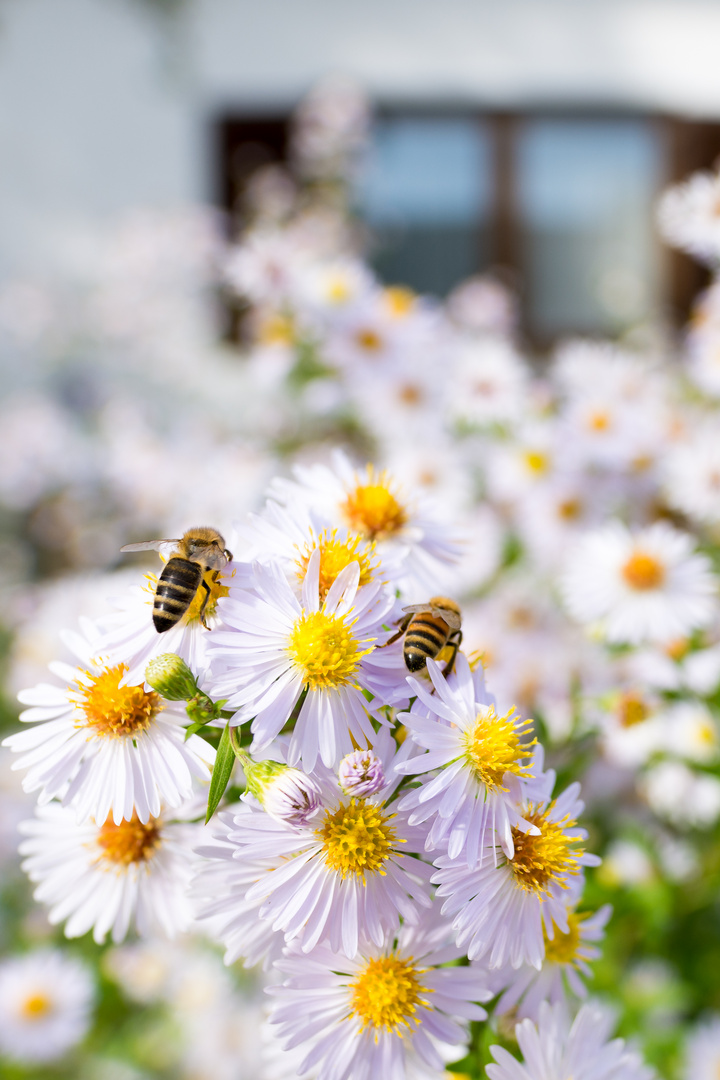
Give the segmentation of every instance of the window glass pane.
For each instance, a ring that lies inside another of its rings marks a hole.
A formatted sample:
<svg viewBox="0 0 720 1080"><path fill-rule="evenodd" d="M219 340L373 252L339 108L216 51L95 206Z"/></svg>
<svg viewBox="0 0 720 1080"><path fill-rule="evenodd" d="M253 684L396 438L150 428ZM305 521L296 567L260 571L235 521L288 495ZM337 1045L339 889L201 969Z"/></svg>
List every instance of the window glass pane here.
<svg viewBox="0 0 720 1080"><path fill-rule="evenodd" d="M397 117L380 119L375 125L372 146L359 194L361 209L375 236L374 264L385 281L406 283L419 290L443 294L459 281L489 262L488 230L492 198L491 151L487 130L477 119L466 117Z"/></svg>
<svg viewBox="0 0 720 1080"><path fill-rule="evenodd" d="M522 250L521 280L524 284L530 327L537 333L552 335L564 330L611 333L643 319L657 307L659 292L659 247L653 218L654 204L662 179L662 149L658 130L651 123L636 119L590 120L538 119L524 123L519 132L516 163Z"/></svg>

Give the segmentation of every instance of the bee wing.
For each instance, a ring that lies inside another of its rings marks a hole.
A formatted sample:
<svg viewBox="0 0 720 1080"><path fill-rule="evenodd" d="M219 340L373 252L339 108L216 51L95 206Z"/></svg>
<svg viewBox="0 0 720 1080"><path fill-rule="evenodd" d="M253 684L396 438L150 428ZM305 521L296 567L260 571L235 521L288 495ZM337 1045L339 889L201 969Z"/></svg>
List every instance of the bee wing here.
<svg viewBox="0 0 720 1080"><path fill-rule="evenodd" d="M453 630L459 630L461 626L461 616L456 612L447 608L441 608L433 605L430 610L434 616L442 618L449 627Z"/></svg>
<svg viewBox="0 0 720 1080"><path fill-rule="evenodd" d="M422 603L420 604L409 605L402 608L402 611L409 613L415 613L429 611L432 609L428 603Z"/></svg>
<svg viewBox="0 0 720 1080"><path fill-rule="evenodd" d="M164 551L168 553L175 549L181 541L178 539L161 539L125 545L119 550L122 552L134 552L150 550Z"/></svg>

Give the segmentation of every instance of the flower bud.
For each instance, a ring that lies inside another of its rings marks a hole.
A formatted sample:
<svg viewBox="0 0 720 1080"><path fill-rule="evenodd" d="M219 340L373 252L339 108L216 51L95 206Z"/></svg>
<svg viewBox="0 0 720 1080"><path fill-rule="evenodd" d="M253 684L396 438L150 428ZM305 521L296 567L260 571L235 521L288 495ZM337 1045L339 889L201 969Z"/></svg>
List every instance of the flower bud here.
<svg viewBox="0 0 720 1080"><path fill-rule="evenodd" d="M246 754L241 759L247 782L247 790L256 797L268 814L274 818L296 826L304 825L316 812L320 805L320 791L315 782L298 770L277 762L265 761L255 763Z"/></svg>
<svg viewBox="0 0 720 1080"><path fill-rule="evenodd" d="M351 796L363 797L371 795L383 788L386 782L383 766L379 757L371 750L358 750L345 756L340 763L338 774L340 785L345 793Z"/></svg>
<svg viewBox="0 0 720 1080"><path fill-rule="evenodd" d="M168 700L178 701L190 699L198 693L197 683L194 675L186 663L178 655L171 653L159 655L151 660L145 669L145 680L150 686Z"/></svg>

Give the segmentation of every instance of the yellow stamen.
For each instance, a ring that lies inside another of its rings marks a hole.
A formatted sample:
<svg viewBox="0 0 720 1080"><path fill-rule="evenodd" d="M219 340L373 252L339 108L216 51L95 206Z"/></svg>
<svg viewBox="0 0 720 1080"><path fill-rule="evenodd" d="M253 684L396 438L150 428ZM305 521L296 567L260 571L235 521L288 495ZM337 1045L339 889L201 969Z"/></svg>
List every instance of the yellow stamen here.
<svg viewBox="0 0 720 1080"><path fill-rule="evenodd" d="M339 305L347 302L351 296L351 289L347 277L339 273L329 276L326 287L326 295L327 299L330 303Z"/></svg>
<svg viewBox="0 0 720 1080"><path fill-rule="evenodd" d="M638 692L627 691L621 695L618 704L618 716L620 723L623 727L630 727L642 722L648 718L650 711L643 697Z"/></svg>
<svg viewBox="0 0 720 1080"><path fill-rule="evenodd" d="M421 996L434 992L421 983L418 977L428 969L418 969L413 963L411 957L404 960L392 953L390 956L369 959L365 968L349 985L352 990L352 1011L362 1022L361 1031L368 1027L384 1030L402 1037L404 1028L409 1028L415 1019L418 1006L429 1008L429 1002Z"/></svg>
<svg viewBox="0 0 720 1080"><path fill-rule="evenodd" d="M375 553L374 543L368 544L360 535L350 536L343 540L338 537L336 529L329 533L326 529L314 542L307 543L304 551L296 562L298 568L297 576L301 581L305 576L310 558L316 548L320 550L319 591L321 603L325 599L330 588L340 573L353 562L358 562L360 571L359 587L365 586L372 581L379 565Z"/></svg>
<svg viewBox="0 0 720 1080"><path fill-rule="evenodd" d="M373 353L377 352L382 348L383 342L379 334L374 330L370 328L365 328L357 331L355 335L356 344L362 349L368 352Z"/></svg>
<svg viewBox="0 0 720 1080"><path fill-rule="evenodd" d="M384 470L377 475L372 466L367 466L367 483L359 483L348 495L340 510L353 532L359 533L369 539L384 539L400 532L406 524L408 519L407 511L390 489L391 480Z"/></svg>
<svg viewBox="0 0 720 1080"><path fill-rule="evenodd" d="M581 924L588 918L588 913L579 914L575 912L568 912L568 933L563 933L553 922L554 930L554 937L550 940L543 926L543 934L545 945L545 958L546 962L557 964L570 964L577 959L582 940L580 934Z"/></svg>
<svg viewBox="0 0 720 1080"><path fill-rule="evenodd" d="M218 599L229 595L229 587L223 584L221 580L213 580L214 571L207 571L203 578L211 591L203 614L206 620L214 616ZM205 590L201 585L196 592L185 616L185 621L188 623L199 620L203 601L206 594Z"/></svg>
<svg viewBox="0 0 720 1080"><path fill-rule="evenodd" d="M384 299L391 314L395 317L401 318L407 315L413 308L415 301L415 295L412 290L401 286L390 286L385 289L384 294Z"/></svg>
<svg viewBox="0 0 720 1080"><path fill-rule="evenodd" d="M622 575L625 581L630 587L639 591L645 591L657 588L663 583L665 576L665 570L661 562L653 556L645 552L638 550L631 555L622 568Z"/></svg>
<svg viewBox="0 0 720 1080"><path fill-rule="evenodd" d="M119 737L136 734L148 728L155 717L164 707L161 697L154 691L145 691L142 685L136 686L120 685L128 668L126 664L105 668L98 674L88 671L82 672L88 679L69 695L82 715L75 718L75 727L90 727L97 735Z"/></svg>
<svg viewBox="0 0 720 1080"><path fill-rule="evenodd" d="M588 415L588 427L592 430L599 432L607 430L610 426L610 415L604 410L597 410Z"/></svg>
<svg viewBox="0 0 720 1080"><path fill-rule="evenodd" d="M352 798L348 804L341 803L335 811L326 810L323 826L316 831L316 836L322 841L326 864L331 869L345 877L353 874L364 879L366 872L384 874L383 865L394 851L393 845L398 841L390 821L396 815L386 815L376 805L361 798Z"/></svg>
<svg viewBox="0 0 720 1080"><path fill-rule="evenodd" d="M554 802L547 809L527 812L524 816L529 823L540 829L539 835L530 835L513 826L514 857L509 862L517 886L529 892L535 892L541 901L550 895L550 887L554 884L567 889L564 876L578 874L579 861L585 850L575 847L580 837L569 832L578 824L567 816L558 821L549 821Z"/></svg>
<svg viewBox="0 0 720 1080"><path fill-rule="evenodd" d="M110 816L99 830L98 843L102 850L102 860L116 865L127 866L136 863L148 862L161 842L160 830L156 819L150 818L146 824L142 824L134 813L133 818L116 825Z"/></svg>
<svg viewBox="0 0 720 1080"><path fill-rule="evenodd" d="M303 614L295 624L288 640L288 651L291 658L302 669L305 681L311 690L326 689L346 685L355 685L354 677L363 656L372 652L374 646L362 649L364 642L357 639L341 617L330 616L321 611Z"/></svg>
<svg viewBox="0 0 720 1080"><path fill-rule="evenodd" d="M533 722L530 718L516 724L518 717L514 706L505 716L497 717L494 706L490 706L484 713L478 713L473 727L463 734L466 760L480 782L492 791L507 791L502 782L506 773L531 779L529 758L537 740L522 743L521 739Z"/></svg>
<svg viewBox="0 0 720 1080"><path fill-rule="evenodd" d="M571 521L578 519L582 513L583 505L579 498L569 498L558 503L557 512L559 517L564 520Z"/></svg>
<svg viewBox="0 0 720 1080"><path fill-rule="evenodd" d="M31 1021L40 1019L48 1015L53 1009L53 1002L49 997L41 992L36 992L24 1000L20 1006L20 1012L24 1019Z"/></svg>
<svg viewBox="0 0 720 1080"><path fill-rule="evenodd" d="M538 475L543 475L548 472L550 465L550 458L548 454L537 450L526 450L522 456L525 464L530 472Z"/></svg>

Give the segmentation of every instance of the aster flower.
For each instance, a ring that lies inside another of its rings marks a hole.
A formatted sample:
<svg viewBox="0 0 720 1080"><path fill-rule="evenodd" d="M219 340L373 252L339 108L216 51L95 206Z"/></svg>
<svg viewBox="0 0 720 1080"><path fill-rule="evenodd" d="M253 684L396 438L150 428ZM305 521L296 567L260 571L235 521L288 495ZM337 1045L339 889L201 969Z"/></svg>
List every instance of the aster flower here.
<svg viewBox="0 0 720 1080"><path fill-rule="evenodd" d="M459 547L449 530L434 522L432 508L422 500L408 498L390 475L369 465L365 470L355 470L345 455L336 450L332 457L332 466L295 467L295 481L276 479L271 486L272 497L287 505L297 500L316 510L334 526L345 526L354 534L374 542L383 567L402 562L402 580L394 582L400 587L429 589L437 593L439 579L459 557Z"/></svg>
<svg viewBox="0 0 720 1080"><path fill-rule="evenodd" d="M661 199L658 210L658 217L661 230L666 240L671 244L708 263L717 263L720 258L720 220L717 207L720 202L720 174L701 171L693 174L685 181L668 189Z"/></svg>
<svg viewBox="0 0 720 1080"><path fill-rule="evenodd" d="M192 847L200 827L167 814L140 822L137 817L115 824L109 817L101 826L93 821L79 824L73 811L52 803L36 808L36 818L20 823L19 830L25 837L18 850L25 857L22 866L36 886L34 898L50 907L48 918L52 925L65 921L65 937L78 937L93 929L93 939L101 945L109 932L116 945L125 938L133 924L142 936L162 935L170 938L189 928L193 917L187 893L194 866ZM197 802L184 807L185 816L195 816L203 809Z"/></svg>
<svg viewBox="0 0 720 1080"><path fill-rule="evenodd" d="M694 629L707 625L714 613L717 588L708 557L693 551L693 539L662 521L632 533L618 521L612 522L586 535L570 557L569 565L560 583L566 606L574 619L586 624L595 624L608 642L666 641L686 636Z"/></svg>
<svg viewBox="0 0 720 1080"><path fill-rule="evenodd" d="M221 899L208 886L220 880L222 872L202 871L195 892L207 899L200 905L200 917L219 916L227 920L223 940L236 954L235 942L243 950L245 937L252 932L244 917L254 908L257 916L285 934L287 942L299 938L304 952L325 941L334 950L354 957L361 932L377 943L403 919L416 922L419 907L429 906L428 883L432 867L410 855L422 848L424 832L411 826L393 801L397 777L371 797L347 796L330 772L316 772L313 778L321 788L321 808L311 820L295 825L271 817L249 796L233 815L222 815L221 844L199 850L208 858L232 862L232 885L223 886ZM393 777L393 739L382 732L375 745L386 776ZM401 747L399 757L409 752Z"/></svg>
<svg viewBox="0 0 720 1080"><path fill-rule="evenodd" d="M584 806L578 799L579 784L574 783L553 802L525 805L522 810L523 819L535 828L528 832L512 827L513 859L497 853L493 839L488 837L485 842L491 849L477 869L469 871L465 860L441 856L434 861L438 869L431 880L439 885L437 896L446 898L442 912L452 918L458 946L466 947L470 960L486 957L489 968L498 968L509 962L515 969L526 963L540 970L544 954L543 928L551 939L556 925L563 934L569 931L567 913L568 899L576 898L582 886L582 866L599 864L597 857L586 853L580 844L588 834L575 823Z"/></svg>
<svg viewBox="0 0 720 1080"><path fill-rule="evenodd" d="M308 955L292 949L276 965L287 977L284 984L267 989L274 999L270 1020L279 1028L280 1038L289 1050L313 1040L297 1072L304 1076L312 1070L318 1080L368 1080L380 1076L401 1080L429 1080L440 1075L447 1060L462 1055L468 1039L468 1020L483 1020L487 1014L478 1003L491 996L478 969L444 966L462 954L448 940L447 930L430 914L417 926L403 926L396 936L388 933L379 943L363 940L353 959L320 945Z"/></svg>
<svg viewBox="0 0 720 1080"><path fill-rule="evenodd" d="M612 1027L612 1020L608 1012L593 1004L583 1005L571 1026L562 1009L545 1004L541 1005L538 1025L527 1019L516 1026L516 1036L525 1062L521 1064L506 1050L498 1046L490 1047L497 1064L489 1064L485 1069L490 1080L545 1080L549 1077L571 1077L575 1080L652 1080L655 1074L634 1051L626 1050L623 1039L608 1040Z"/></svg>
<svg viewBox="0 0 720 1080"><path fill-rule="evenodd" d="M491 985L494 990L504 990L496 1006L496 1013L502 1014L513 1010L518 1019L527 1018L538 1021L542 1004L546 1001L565 1009L566 1015L570 1015L569 1006L573 999L586 997L587 992L581 977L589 978L592 974L587 962L600 957L600 950L593 943L601 940L612 909L608 904L593 913L569 909L567 915L568 931L564 932L555 926L552 938L544 929L545 957L540 971L529 965L523 965L518 969L506 968L498 972Z"/></svg>
<svg viewBox="0 0 720 1080"><path fill-rule="evenodd" d="M254 564L254 590L234 590L224 605L223 624L213 632L211 673L206 689L216 698L226 699L228 709L236 710L231 722L238 725L252 718L253 750L262 750L276 738L303 696L290 741L288 760L293 766L301 761L306 772L313 769L318 756L330 767L355 746L371 745L375 737L368 710L377 716L377 707L407 696L402 688L404 672L400 645L383 650L376 659L376 647L390 636L381 627L395 600L378 582L359 589L360 566L354 561L338 574L323 600L320 593L321 553L317 548L309 559L300 602L277 567ZM371 707L364 694L365 689L379 700Z"/></svg>
<svg viewBox="0 0 720 1080"><path fill-rule="evenodd" d="M76 669L64 663L52 663L51 670L66 686L43 684L19 694L20 701L31 706L19 718L34 727L6 738L3 743L21 755L12 768L28 770L22 785L27 792L40 791L41 803L56 797L74 808L80 820L104 820L111 814L116 824L135 815L143 823L160 813L161 804L177 808L191 796L193 777L209 779L216 752L201 738L194 735L185 741L186 714L175 703L166 701L156 692L129 682L125 663L108 664L96 653L102 643L95 627L85 621L86 637L68 632L63 639L83 664Z"/></svg>
<svg viewBox="0 0 720 1080"><path fill-rule="evenodd" d="M95 996L94 980L91 973L83 962L58 950L45 949L20 956L5 958L0 964L0 1055L25 1064L55 1061L83 1039L90 1026Z"/></svg>
<svg viewBox="0 0 720 1080"><path fill-rule="evenodd" d="M428 752L397 764L398 772L408 775L433 772L431 777L400 800L399 808L410 812L411 825L433 819L427 836L426 850L445 846L452 861L463 855L472 871L482 860L487 844L488 830L494 835L508 858L513 857L513 828L534 831L534 827L523 819L519 806L528 791L527 783L534 779L531 769L535 741L526 738L531 720L521 721L513 709L498 717L493 699L485 691L481 668L473 674L466 658L458 653L454 674L446 681L437 662L428 659L427 669L435 691L431 694L417 680L409 677L407 681L423 708L399 715L416 743ZM536 793L541 797L545 784L541 777Z"/></svg>

